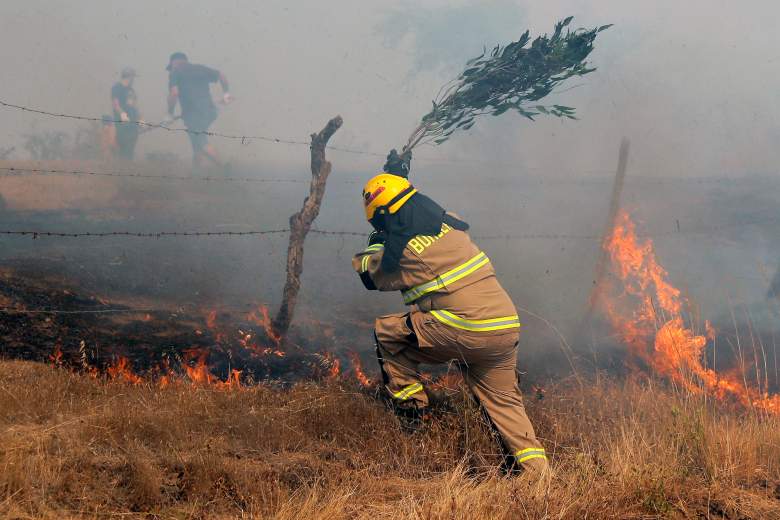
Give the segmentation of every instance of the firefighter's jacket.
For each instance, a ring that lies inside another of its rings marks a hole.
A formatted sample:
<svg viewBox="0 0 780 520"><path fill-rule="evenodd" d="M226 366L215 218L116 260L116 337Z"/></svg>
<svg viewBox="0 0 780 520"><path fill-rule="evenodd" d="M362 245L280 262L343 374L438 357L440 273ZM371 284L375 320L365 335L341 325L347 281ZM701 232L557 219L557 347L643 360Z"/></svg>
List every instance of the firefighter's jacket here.
<svg viewBox="0 0 780 520"><path fill-rule="evenodd" d="M353 266L367 288L383 291L401 291L405 305L412 305L412 318L419 317L414 314L425 313L425 319L434 318L440 322L457 329L490 335L516 333L520 325L516 310L509 296L499 283L489 259L471 240L467 233L453 228L445 223L437 236L415 236L405 246L397 271L389 273L380 269L384 248L383 244L374 244L352 258ZM413 319L416 325L419 319Z"/></svg>

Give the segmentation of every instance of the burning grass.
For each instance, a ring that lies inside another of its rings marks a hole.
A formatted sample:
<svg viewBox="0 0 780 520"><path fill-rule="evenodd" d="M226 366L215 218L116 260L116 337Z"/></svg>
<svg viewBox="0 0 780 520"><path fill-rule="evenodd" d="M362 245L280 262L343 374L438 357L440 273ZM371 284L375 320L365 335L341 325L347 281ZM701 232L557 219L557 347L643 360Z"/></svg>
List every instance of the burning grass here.
<svg viewBox="0 0 780 520"><path fill-rule="evenodd" d="M635 225L627 213L621 212L611 235L606 240L604 245L612 260L614 275L613 297L606 301L605 309L610 322L632 354L642 361L656 373L673 381L692 393L712 395L721 400L734 400L749 408L753 407L774 414L780 414L780 394L771 392L771 388L778 381L770 381L769 356L761 343L760 355L753 336L754 357L747 362L750 352L743 352L738 338L736 356L742 363L728 371L718 370L707 366L706 346L715 342L717 332L707 320L701 327L686 317L685 309L692 307L680 290L670 283L668 273L657 260L652 239L638 239Z"/></svg>
<svg viewBox="0 0 780 520"><path fill-rule="evenodd" d="M395 518L708 518L780 518L780 418L725 407L689 393L679 394L649 381L600 381L582 388L565 383L545 388L545 398L528 401L529 412L552 458L553 474L548 485L533 485L522 478L507 479L493 472L499 461L496 447L475 408L458 397L419 434L403 434L388 411L354 382L300 383L286 389L269 384L227 389L212 386L136 384L118 379L109 382L47 365L8 360L0 364L0 465L0 516L15 518L95 518L120 514L126 518Z"/></svg>

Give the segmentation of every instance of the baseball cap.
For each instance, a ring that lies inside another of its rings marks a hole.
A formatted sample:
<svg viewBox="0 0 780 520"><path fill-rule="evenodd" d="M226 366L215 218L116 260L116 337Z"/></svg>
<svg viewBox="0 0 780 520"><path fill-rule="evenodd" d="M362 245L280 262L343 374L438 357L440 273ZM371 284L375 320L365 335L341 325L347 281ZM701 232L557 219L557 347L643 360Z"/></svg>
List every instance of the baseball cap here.
<svg viewBox="0 0 780 520"><path fill-rule="evenodd" d="M178 60L183 60L187 61L188 59L187 55L185 53L181 52L176 52L170 55L168 67L167 65L166 70L171 70L173 61Z"/></svg>

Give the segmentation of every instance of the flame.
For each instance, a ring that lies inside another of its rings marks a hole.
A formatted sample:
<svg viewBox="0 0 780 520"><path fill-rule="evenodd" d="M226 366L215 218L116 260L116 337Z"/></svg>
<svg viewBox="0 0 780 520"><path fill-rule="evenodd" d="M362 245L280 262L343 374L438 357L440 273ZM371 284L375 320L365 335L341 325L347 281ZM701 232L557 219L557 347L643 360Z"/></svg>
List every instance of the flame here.
<svg viewBox="0 0 780 520"><path fill-rule="evenodd" d="M270 338L278 347L281 341L281 336L276 331L273 326L273 324L267 305L259 305L257 309L247 314L247 320L252 323L262 326L269 339Z"/></svg>
<svg viewBox="0 0 780 520"><path fill-rule="evenodd" d="M63 354L59 344L55 346L53 353L48 356L49 360L53 363L58 366L62 365L63 361Z"/></svg>
<svg viewBox="0 0 780 520"><path fill-rule="evenodd" d="M247 332L240 329L238 330L239 338L238 342L243 348L252 352L257 355L264 356L271 355L282 358L285 357L286 353L273 347L263 347L253 341L254 336L251 332Z"/></svg>
<svg viewBox="0 0 780 520"><path fill-rule="evenodd" d="M176 373L173 370L170 365L170 361L167 358L163 360L162 364L157 366L156 371L160 374L157 381L158 386L161 390L167 388L178 381Z"/></svg>
<svg viewBox="0 0 780 520"><path fill-rule="evenodd" d="M134 373L130 362L125 356L120 356L115 364L107 367L106 371L110 379L115 380L121 380L133 384L140 384L144 381L141 377Z"/></svg>
<svg viewBox="0 0 780 520"><path fill-rule="evenodd" d="M232 369L230 374L227 380L219 383L219 386L224 389L242 388L242 384L240 378L242 371L236 369Z"/></svg>
<svg viewBox="0 0 780 520"><path fill-rule="evenodd" d="M184 357L187 362L184 367L187 376L193 385L212 386L219 389L238 389L242 387L240 378L241 370L232 369L226 381L222 381L218 377L211 373L211 368L208 362L208 350L191 349L184 352ZM170 384L169 379L166 384ZM192 366L189 362L193 362Z"/></svg>
<svg viewBox="0 0 780 520"><path fill-rule="evenodd" d="M705 334L696 333L683 319L683 308L688 302L681 295L681 291L669 283L667 271L658 263L651 240L640 241L636 233L635 225L626 212L619 213L613 233L603 242L622 288L621 294L604 302L607 316L613 327L630 350L656 372L674 381L692 393L714 395L719 399L732 399L744 405L773 413L780 413L780 395L772 395L747 385L737 372L721 374L703 364L705 347L715 334L709 323L705 323Z"/></svg>
<svg viewBox="0 0 780 520"><path fill-rule="evenodd" d="M249 350L258 355L264 356L271 355L278 357L285 357L285 352L280 349L281 337L274 329L268 308L264 305L259 305L256 309L248 313L246 317L247 321L258 326L262 327L266 337L273 343L273 346L263 346L257 343L257 338L250 332L239 330L239 342L243 348Z"/></svg>
<svg viewBox="0 0 780 520"><path fill-rule="evenodd" d="M222 330L219 326L218 321L218 311L215 309L208 312L206 316L206 326L214 335L215 342L219 344L225 342L227 336ZM202 331L196 329L196 334L201 335Z"/></svg>
<svg viewBox="0 0 780 520"><path fill-rule="evenodd" d="M192 383L196 385L212 385L219 381L210 371L210 368L207 362L208 352L204 350L188 350L184 352L186 361L188 361L184 366L185 372ZM194 365L190 365L189 361L194 361Z"/></svg>
<svg viewBox="0 0 780 520"><path fill-rule="evenodd" d="M362 368L362 364L359 357L357 353L351 351L347 353L352 366L352 370L356 379L361 386L366 387L370 386L371 382L369 378L365 374Z"/></svg>
<svg viewBox="0 0 780 520"><path fill-rule="evenodd" d="M334 356L331 352L326 352L321 355L323 362L323 366L327 369L327 373L326 378L329 380L334 380L338 379L341 373L341 364L339 359Z"/></svg>

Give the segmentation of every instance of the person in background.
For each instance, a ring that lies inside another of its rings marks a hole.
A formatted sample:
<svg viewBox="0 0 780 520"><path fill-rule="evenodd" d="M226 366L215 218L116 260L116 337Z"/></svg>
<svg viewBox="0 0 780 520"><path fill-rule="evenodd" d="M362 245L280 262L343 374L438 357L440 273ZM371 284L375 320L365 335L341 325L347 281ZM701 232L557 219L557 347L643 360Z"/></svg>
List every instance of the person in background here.
<svg viewBox="0 0 780 520"><path fill-rule="evenodd" d="M133 160L138 139L139 131L140 112L138 106L136 93L133 87L134 80L137 76L136 71L130 67L126 67L121 71L120 81L113 85L111 92L112 105L113 109L117 144L119 157L126 160Z"/></svg>
<svg viewBox="0 0 780 520"><path fill-rule="evenodd" d="M116 134L116 128L111 115L104 115L102 118L102 122L100 132L100 142L101 156L104 161L109 162L116 157L118 148Z"/></svg>
<svg viewBox="0 0 780 520"><path fill-rule="evenodd" d="M216 149L208 141L207 132L217 117L217 110L210 92L210 85L219 81L223 93L222 104L229 104L233 99L230 93L227 78L219 71L203 65L190 63L185 53L177 52L170 56L167 68L169 72L168 121L172 123L177 102L181 107L181 118L187 128L193 151L193 160L196 166L221 165Z"/></svg>

